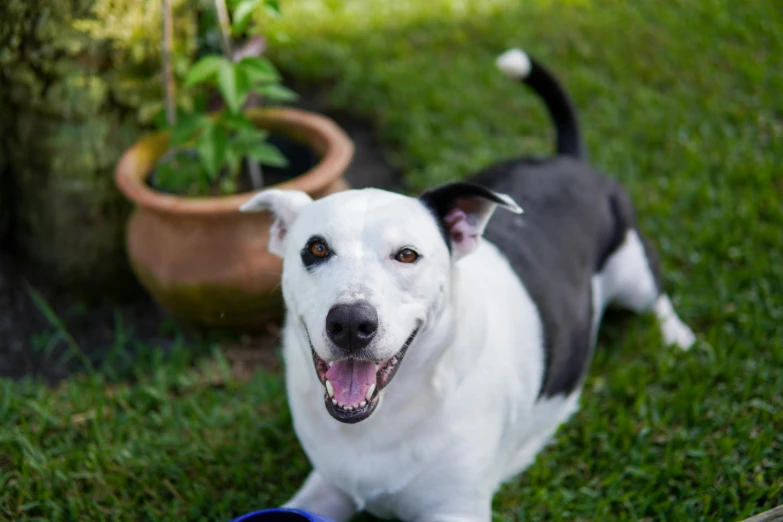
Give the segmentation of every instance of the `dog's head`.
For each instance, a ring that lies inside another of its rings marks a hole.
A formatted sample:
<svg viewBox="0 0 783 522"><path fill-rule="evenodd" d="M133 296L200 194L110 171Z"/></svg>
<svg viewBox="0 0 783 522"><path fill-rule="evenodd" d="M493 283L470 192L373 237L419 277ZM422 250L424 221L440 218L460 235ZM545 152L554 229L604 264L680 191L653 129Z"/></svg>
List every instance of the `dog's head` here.
<svg viewBox="0 0 783 522"><path fill-rule="evenodd" d="M428 325L448 292L452 263L476 248L486 224L497 205L521 213L519 207L507 196L468 183L454 183L425 193L418 199L376 189L349 190L314 201L303 192L270 189L257 194L242 207L243 211L270 210L276 218L270 230L269 251L284 258L282 288L291 321L297 321L308 338L317 377L323 386L325 406L334 419L347 423L355 423L369 417L378 405L380 393L390 383L419 332Z"/></svg>

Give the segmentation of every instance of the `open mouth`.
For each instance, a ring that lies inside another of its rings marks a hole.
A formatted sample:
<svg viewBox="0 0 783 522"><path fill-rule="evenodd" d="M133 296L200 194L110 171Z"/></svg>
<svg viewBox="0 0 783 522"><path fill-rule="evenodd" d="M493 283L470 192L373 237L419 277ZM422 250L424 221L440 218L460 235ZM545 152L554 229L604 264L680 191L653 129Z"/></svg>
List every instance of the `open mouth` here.
<svg viewBox="0 0 783 522"><path fill-rule="evenodd" d="M419 331L418 325L406 340L401 349L389 359L380 362L359 360L351 358L327 362L320 358L310 344L316 372L320 381L324 387L324 401L327 410L332 417L341 422L350 424L359 422L369 417L375 410L379 402L379 394L391 381L395 375L407 350Z"/></svg>

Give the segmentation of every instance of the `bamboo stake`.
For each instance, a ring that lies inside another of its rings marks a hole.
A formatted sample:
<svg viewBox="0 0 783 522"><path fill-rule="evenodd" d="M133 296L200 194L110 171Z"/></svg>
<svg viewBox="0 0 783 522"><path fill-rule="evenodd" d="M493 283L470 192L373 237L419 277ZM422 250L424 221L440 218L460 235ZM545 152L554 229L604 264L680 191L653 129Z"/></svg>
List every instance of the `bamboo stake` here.
<svg viewBox="0 0 783 522"><path fill-rule="evenodd" d="M167 121L171 127L176 123L175 86L171 61L173 43L173 19L171 7L171 0L162 0L162 20L163 28L162 51L162 71Z"/></svg>
<svg viewBox="0 0 783 522"><path fill-rule="evenodd" d="M218 17L224 55L227 59L232 60L231 32L230 31L230 21L228 11L225 0L215 0L215 6Z"/></svg>

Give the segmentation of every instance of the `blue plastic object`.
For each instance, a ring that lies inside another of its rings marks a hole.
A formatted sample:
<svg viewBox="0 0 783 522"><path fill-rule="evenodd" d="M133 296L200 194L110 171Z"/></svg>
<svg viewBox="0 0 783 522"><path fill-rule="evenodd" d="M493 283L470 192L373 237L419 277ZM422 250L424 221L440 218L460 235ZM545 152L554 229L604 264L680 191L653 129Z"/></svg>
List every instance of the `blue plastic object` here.
<svg viewBox="0 0 783 522"><path fill-rule="evenodd" d="M333 520L316 514L294 509L276 508L254 512L244 515L231 522L334 522Z"/></svg>

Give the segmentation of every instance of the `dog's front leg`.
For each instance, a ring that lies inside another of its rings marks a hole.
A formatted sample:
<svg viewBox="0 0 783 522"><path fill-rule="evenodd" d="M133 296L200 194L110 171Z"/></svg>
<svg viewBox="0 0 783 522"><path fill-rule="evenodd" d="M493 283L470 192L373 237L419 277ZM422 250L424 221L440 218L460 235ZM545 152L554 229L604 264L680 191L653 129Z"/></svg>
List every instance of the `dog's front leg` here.
<svg viewBox="0 0 783 522"><path fill-rule="evenodd" d="M413 522L491 522L492 517L491 506L491 497L487 498L480 498L470 499L457 495L438 505L431 505L427 508L418 512L413 518Z"/></svg>
<svg viewBox="0 0 783 522"><path fill-rule="evenodd" d="M283 507L300 509L325 516L339 522L347 521L357 510L355 505L351 499L341 491L330 485L314 470L310 474L301 488Z"/></svg>

